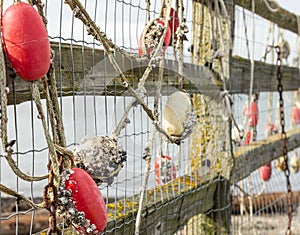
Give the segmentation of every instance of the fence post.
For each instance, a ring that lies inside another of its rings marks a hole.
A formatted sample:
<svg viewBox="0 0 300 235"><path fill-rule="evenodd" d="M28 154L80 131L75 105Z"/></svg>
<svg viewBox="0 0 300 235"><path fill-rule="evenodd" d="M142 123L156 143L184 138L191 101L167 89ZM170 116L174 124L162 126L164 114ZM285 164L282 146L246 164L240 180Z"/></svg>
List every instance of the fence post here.
<svg viewBox="0 0 300 235"><path fill-rule="evenodd" d="M230 140L230 134L231 126L230 121L223 121L221 117L220 104L214 101L209 101L208 104L209 107L208 114L213 122L213 127L211 131L216 132L211 134L210 142L221 143L225 148L219 153L221 162L220 172L220 176L217 184L217 188L214 195L214 207L206 213L202 215L202 230L209 232L212 234L230 234L231 211L230 188L230 177L232 166L231 158L232 154ZM212 19L215 12L213 11L214 7L211 2L208 1L206 6L197 1L193 1L193 15L192 40L191 51L193 60L192 63L196 63L207 66L210 69L220 72L220 64L218 60L212 57L213 51L213 46L215 47L220 45L220 39L218 34L216 38L216 42L212 41L212 32L216 29L211 29L212 23L210 23L208 19ZM231 76L231 67L232 49L230 43L225 46L225 56L223 59L223 65L224 77L229 79ZM234 36L234 4L232 0L225 0L228 16L230 19L230 23L229 27L232 41ZM200 156L204 153L197 153L191 156ZM214 159L218 153L214 152ZM193 136L193 138L199 138L199 136ZM231 84L227 80L227 84ZM224 28L225 24L221 26ZM191 149L195 152L197 150Z"/></svg>

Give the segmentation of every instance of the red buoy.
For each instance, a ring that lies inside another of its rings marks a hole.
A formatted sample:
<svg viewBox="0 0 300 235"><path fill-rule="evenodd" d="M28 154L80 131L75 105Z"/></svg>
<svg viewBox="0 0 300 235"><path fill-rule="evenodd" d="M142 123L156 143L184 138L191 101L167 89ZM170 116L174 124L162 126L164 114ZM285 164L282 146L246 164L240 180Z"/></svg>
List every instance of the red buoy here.
<svg viewBox="0 0 300 235"><path fill-rule="evenodd" d="M42 78L48 71L50 64L50 45L47 32L41 17L35 9L29 4L21 2L12 5L8 7L3 16L2 23L2 38L6 54L11 64L21 78L28 81L33 81Z"/></svg>
<svg viewBox="0 0 300 235"><path fill-rule="evenodd" d="M59 190L59 198L61 210L66 213L67 217L72 221L72 223L77 230L86 234L98 234L102 232L106 226L107 221L106 206L103 197L96 184L89 174L85 171L79 168L72 168L71 170L67 170L62 177L62 181Z"/></svg>
<svg viewBox="0 0 300 235"><path fill-rule="evenodd" d="M271 177L272 171L272 167L270 162L269 164L267 164L258 168L258 172L260 177L262 181L268 181Z"/></svg>
<svg viewBox="0 0 300 235"><path fill-rule="evenodd" d="M172 159L170 156L166 155L161 155L163 156L158 155L155 160L154 167L155 180L157 185L164 184L176 178L176 168L172 161Z"/></svg>
<svg viewBox="0 0 300 235"><path fill-rule="evenodd" d="M252 136L251 131L247 131L245 135L245 137L244 141L242 145L249 145L250 144L252 140Z"/></svg>
<svg viewBox="0 0 300 235"><path fill-rule="evenodd" d="M268 137L274 135L277 131L274 124L272 123L268 123L265 128L265 133L266 137Z"/></svg>
<svg viewBox="0 0 300 235"><path fill-rule="evenodd" d="M141 36L139 40L138 48L138 52L140 57L148 55L154 50L155 50L164 32L164 21L163 21L159 19L155 19L151 21L145 26L145 27ZM168 26L165 38L164 37L163 47L164 52L167 48L170 42L171 38L171 31L169 26Z"/></svg>
<svg viewBox="0 0 300 235"><path fill-rule="evenodd" d="M257 126L258 123L259 113L257 101L252 101L250 105L250 109L248 109L248 102L246 102L244 107L243 114L246 118L246 115L248 115L248 123L249 127L253 127Z"/></svg>
<svg viewBox="0 0 300 235"><path fill-rule="evenodd" d="M176 33L177 29L179 26L179 19L177 11L173 8L171 8L170 11L170 20L168 22L170 28L171 36L172 34L172 39L174 38L175 42L177 40L177 36Z"/></svg>
<svg viewBox="0 0 300 235"><path fill-rule="evenodd" d="M292 122L295 126L296 125L300 124L300 108L294 106L292 109Z"/></svg>

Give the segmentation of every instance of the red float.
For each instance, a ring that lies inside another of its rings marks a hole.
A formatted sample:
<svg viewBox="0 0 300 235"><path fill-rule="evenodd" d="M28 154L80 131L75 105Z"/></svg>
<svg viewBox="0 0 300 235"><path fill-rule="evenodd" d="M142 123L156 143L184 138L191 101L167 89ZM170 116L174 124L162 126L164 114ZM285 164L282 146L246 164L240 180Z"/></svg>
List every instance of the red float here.
<svg viewBox="0 0 300 235"><path fill-rule="evenodd" d="M89 174L83 170L79 168L72 168L72 170L68 170L62 177L63 179L60 186L59 190L60 196L59 198L62 209L61 210L66 212L67 215L72 222L72 223L77 230L86 234L98 234L103 231L106 226L107 220L106 210L106 206L103 197L96 184Z"/></svg>
<svg viewBox="0 0 300 235"><path fill-rule="evenodd" d="M157 19L153 19L155 20L150 21L145 27L141 36L139 40L138 48L138 52L140 57L146 56L151 54L151 53L157 46L163 34L164 30L164 21ZM165 38L164 37L163 47L164 52L167 48L170 42L171 38L171 31L169 26L168 26Z"/></svg>
<svg viewBox="0 0 300 235"><path fill-rule="evenodd" d="M258 123L259 113L257 102L258 101L253 101L250 106L250 108L248 111L248 103L247 101L244 107L243 114L245 118L247 114L248 116L248 123L249 127L253 127L257 126ZM249 111L249 115L248 113Z"/></svg>
<svg viewBox="0 0 300 235"><path fill-rule="evenodd" d="M176 178L176 168L172 161L172 157L165 155L160 156L162 157L158 156L156 157L154 165L155 180L157 185L163 184L168 182Z"/></svg>
<svg viewBox="0 0 300 235"><path fill-rule="evenodd" d="M28 81L33 81L42 78L48 71L50 64L50 45L47 32L41 17L35 9L29 4L21 2L11 5L4 13L2 21L2 38L6 54L11 64L21 78Z"/></svg>
<svg viewBox="0 0 300 235"><path fill-rule="evenodd" d="M292 108L292 122L295 126L296 125L300 124L300 108L299 108L295 106Z"/></svg>
<svg viewBox="0 0 300 235"><path fill-rule="evenodd" d="M266 137L268 137L274 135L277 131L274 124L272 123L268 123L265 128L265 133Z"/></svg>
<svg viewBox="0 0 300 235"><path fill-rule="evenodd" d="M252 136L251 131L247 131L245 135L245 139L244 140L243 145L249 145L250 144L252 140Z"/></svg>
<svg viewBox="0 0 300 235"><path fill-rule="evenodd" d="M175 9L171 8L170 11L170 20L168 22L171 32L172 38L176 39L175 40L176 42L177 38L177 37L176 33L177 29L179 26L179 19L177 11Z"/></svg>
<svg viewBox="0 0 300 235"><path fill-rule="evenodd" d="M269 164L267 164L258 168L258 172L260 177L262 181L268 181L271 177L272 171L272 167L270 162Z"/></svg>

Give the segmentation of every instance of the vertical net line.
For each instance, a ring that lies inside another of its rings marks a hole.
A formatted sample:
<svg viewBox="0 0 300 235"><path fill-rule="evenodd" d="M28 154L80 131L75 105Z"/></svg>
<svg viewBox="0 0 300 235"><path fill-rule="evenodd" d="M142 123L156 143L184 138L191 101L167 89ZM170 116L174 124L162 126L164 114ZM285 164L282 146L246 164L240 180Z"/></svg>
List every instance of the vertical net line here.
<svg viewBox="0 0 300 235"><path fill-rule="evenodd" d="M99 135L98 134L97 121L97 111L96 88L96 83L95 85L96 78L93 78L93 97L93 102L94 108L93 106L94 112L94 126L95 126L94 130L95 132L95 136ZM96 67L95 60L95 38L93 38L92 58L92 76L94 75L95 65ZM94 12L94 22L97 22L97 19L98 1L95 1ZM91 77L90 79L92 79Z"/></svg>
<svg viewBox="0 0 300 235"><path fill-rule="evenodd" d="M87 86L86 82L87 82L85 67L85 44L84 46L85 38L85 26L83 22L82 25L82 43L81 47L82 57L81 63L82 69L83 74L82 72L84 95L84 133L86 137L88 135L87 118ZM84 3L84 8L86 8L87 4L87 0L85 0Z"/></svg>
<svg viewBox="0 0 300 235"><path fill-rule="evenodd" d="M14 114L14 126L16 142L16 164L19 169L19 138L17 118L18 117L17 112L17 105L16 96L15 83L15 79L12 80L13 90L14 102L13 106ZM15 206L16 210L16 234L18 234L19 224L19 201L17 198L16 200ZM19 193L19 178L17 175L16 180L16 192Z"/></svg>
<svg viewBox="0 0 300 235"><path fill-rule="evenodd" d="M76 144L78 143L77 139L77 135L76 120L77 122L76 115L76 99L75 94L76 96L75 87L75 72L74 55L73 46L73 42L71 39L70 46L70 53L71 63L72 81L72 99L73 117L73 143ZM74 19L75 19L74 15L72 15L71 28L71 38L75 37L74 36Z"/></svg>
<svg viewBox="0 0 300 235"><path fill-rule="evenodd" d="M60 3L60 7L59 30L59 75L60 81L59 85L60 91L60 108L61 106L62 107L62 101L63 103L62 97L63 93L62 92L63 83L62 78L62 45L62 30L63 16L63 12L64 0L61 0ZM62 108L61 109L61 113L62 112Z"/></svg>
<svg viewBox="0 0 300 235"><path fill-rule="evenodd" d="M31 137L32 143L32 164L31 162L32 166L31 176L34 176L35 174L35 133L34 118L34 109L33 100L30 101L30 105L31 123L31 133L32 139ZM31 221L30 226L30 234L32 234L33 226L34 226L33 222L35 217L35 210L33 210L32 213ZM34 197L33 184L33 180L30 184L30 196L32 201L34 202Z"/></svg>
<svg viewBox="0 0 300 235"><path fill-rule="evenodd" d="M136 35L135 39L137 39L134 41L138 42L139 41L138 28L139 24L140 12L141 11L139 7L137 10L137 17L136 15L137 18L136 23L137 21L136 28ZM141 0L139 0L139 5L141 5ZM131 46L130 48L132 48Z"/></svg>
<svg viewBox="0 0 300 235"><path fill-rule="evenodd" d="M129 48L133 48L132 44L132 40L131 36L132 34L130 25L132 24L132 9L130 6L129 11L129 25L128 23L129 31L128 29L129 35L128 33L129 37ZM132 4L132 0L130 0L130 4Z"/></svg>

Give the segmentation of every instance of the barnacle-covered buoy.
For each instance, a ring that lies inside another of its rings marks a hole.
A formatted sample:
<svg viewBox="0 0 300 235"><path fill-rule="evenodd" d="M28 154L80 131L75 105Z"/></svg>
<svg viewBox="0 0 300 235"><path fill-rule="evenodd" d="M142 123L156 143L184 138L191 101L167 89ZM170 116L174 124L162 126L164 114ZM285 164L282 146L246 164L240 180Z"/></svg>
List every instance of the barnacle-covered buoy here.
<svg viewBox="0 0 300 235"><path fill-rule="evenodd" d="M141 36L139 40L138 48L138 52L140 57L151 55L151 54L157 47L159 43L160 39L163 35L165 27L164 26L164 21L161 20L157 18L149 22L145 27ZM164 37L163 47L164 52L167 48L170 42L171 38L171 31L169 26L168 26L165 38Z"/></svg>
<svg viewBox="0 0 300 235"><path fill-rule="evenodd" d="M281 156L276 160L275 164L275 168L276 166L277 170L281 172L286 170L287 168L286 161L285 163L285 158L282 156Z"/></svg>
<svg viewBox="0 0 300 235"><path fill-rule="evenodd" d="M272 167L271 163L264 165L258 168L258 172L260 177L262 181L268 181L271 177L272 171Z"/></svg>
<svg viewBox="0 0 300 235"><path fill-rule="evenodd" d="M19 76L25 80L30 81L36 80L42 78L48 71L50 64L50 45L47 32L41 17L35 9L29 4L21 2L8 7L3 16L2 23L2 38L6 54L11 64Z"/></svg>
<svg viewBox="0 0 300 235"><path fill-rule="evenodd" d="M242 125L238 125L238 127L236 126L233 127L231 133L231 137L232 141L235 146L240 146L244 136L244 132L243 127Z"/></svg>
<svg viewBox="0 0 300 235"><path fill-rule="evenodd" d="M289 43L286 40L282 39L278 46L279 46L281 51L280 56L282 59L286 59L287 61L289 54L290 56L290 51L291 51Z"/></svg>
<svg viewBox="0 0 300 235"><path fill-rule="evenodd" d="M196 122L196 115L193 108L190 96L186 92L180 91L176 91L168 97L168 99L166 103L163 111L162 122L163 129L170 135L176 137L180 137L183 139L189 136Z"/></svg>
<svg viewBox="0 0 300 235"><path fill-rule="evenodd" d="M157 185L164 184L176 178L176 168L173 162L171 157L167 155L161 155L163 156L158 155L155 160L154 165L154 167L155 181Z"/></svg>
<svg viewBox="0 0 300 235"><path fill-rule="evenodd" d="M59 201L58 212L62 215L66 216L67 221L71 221L73 226L79 231L85 234L98 234L102 232L106 226L107 220L106 206L103 197L96 184L87 172L79 168L72 168L64 171L61 176L61 182L60 182L58 195Z"/></svg>
<svg viewBox="0 0 300 235"><path fill-rule="evenodd" d="M81 168L85 170L94 178L97 183L105 182L109 184L113 183L114 178L118 175L120 169L123 165L123 162L126 161L126 153L117 143L117 141L107 136L97 136L83 139L79 145L75 147L73 151L74 155L74 159L76 166Z"/></svg>

